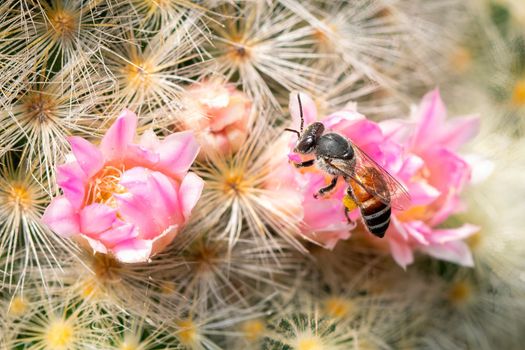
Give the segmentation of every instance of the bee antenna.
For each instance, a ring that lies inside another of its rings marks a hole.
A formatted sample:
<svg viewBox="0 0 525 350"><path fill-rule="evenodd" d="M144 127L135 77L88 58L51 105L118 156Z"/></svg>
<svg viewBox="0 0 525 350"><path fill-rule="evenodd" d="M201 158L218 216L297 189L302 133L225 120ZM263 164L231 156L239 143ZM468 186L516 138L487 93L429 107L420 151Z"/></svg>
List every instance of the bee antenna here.
<svg viewBox="0 0 525 350"><path fill-rule="evenodd" d="M300 126L300 130L302 133L304 126L304 120L302 104L300 96L300 92L299 94L298 92L297 97L299 105L300 113L301 122Z"/></svg>
<svg viewBox="0 0 525 350"><path fill-rule="evenodd" d="M286 128L283 130L291 132L296 133L299 138L300 138L300 132L296 130L288 128Z"/></svg>

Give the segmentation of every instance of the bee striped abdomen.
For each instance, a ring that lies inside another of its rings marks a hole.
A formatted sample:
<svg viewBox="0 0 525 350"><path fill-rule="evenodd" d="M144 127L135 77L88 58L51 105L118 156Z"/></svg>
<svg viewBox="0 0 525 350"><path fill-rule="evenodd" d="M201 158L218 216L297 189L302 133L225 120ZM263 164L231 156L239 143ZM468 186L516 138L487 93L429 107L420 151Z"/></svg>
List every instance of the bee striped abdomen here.
<svg viewBox="0 0 525 350"><path fill-rule="evenodd" d="M385 204L375 198L371 197L372 198L363 203L359 206L362 217L369 231L375 235L382 238L388 228L390 221L391 213L391 209L390 205Z"/></svg>
<svg viewBox="0 0 525 350"><path fill-rule="evenodd" d="M362 188L359 184L352 182L348 188L348 194L354 198L358 206L365 225L371 233L381 238L384 236L389 226L391 214L391 206L382 202L379 198L375 197ZM366 179L362 179L363 182L366 182Z"/></svg>

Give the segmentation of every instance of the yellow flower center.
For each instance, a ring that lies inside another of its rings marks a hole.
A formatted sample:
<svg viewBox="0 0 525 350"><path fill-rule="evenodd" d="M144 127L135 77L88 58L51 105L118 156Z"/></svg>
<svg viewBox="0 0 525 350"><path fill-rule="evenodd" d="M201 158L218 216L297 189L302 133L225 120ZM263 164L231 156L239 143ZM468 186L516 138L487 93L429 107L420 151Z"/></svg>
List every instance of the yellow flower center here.
<svg viewBox="0 0 525 350"><path fill-rule="evenodd" d="M326 300L324 304L324 309L326 313L330 316L334 318L342 318L348 316L353 309L352 303L348 300L338 297L331 297Z"/></svg>
<svg viewBox="0 0 525 350"><path fill-rule="evenodd" d="M322 342L319 338L312 336L304 338L298 340L295 348L298 350L323 350L324 348Z"/></svg>
<svg viewBox="0 0 525 350"><path fill-rule="evenodd" d="M154 71L154 67L148 61L141 59L135 59L124 67L123 72L127 79L129 86L130 86L136 89L139 88L146 88L150 86L152 82L152 74Z"/></svg>
<svg viewBox="0 0 525 350"><path fill-rule="evenodd" d="M100 286L98 281L93 277L88 277L80 282L80 296L85 299L95 299L100 298L100 297L103 293Z"/></svg>
<svg viewBox="0 0 525 350"><path fill-rule="evenodd" d="M472 299L473 295L473 289L470 283L466 281L460 281L453 284L449 291L448 298L452 304L457 305L463 305L467 303Z"/></svg>
<svg viewBox="0 0 525 350"><path fill-rule="evenodd" d="M250 320L243 323L242 327L242 331L246 339L250 341L255 341L261 338L263 335L266 329L265 324L262 320L257 319L255 320Z"/></svg>
<svg viewBox="0 0 525 350"><path fill-rule="evenodd" d="M245 40L241 38L233 37L231 40L227 55L228 58L238 63L246 61L251 58L251 52L252 48L251 48L249 43Z"/></svg>
<svg viewBox="0 0 525 350"><path fill-rule="evenodd" d="M19 183L14 183L11 187L7 192L7 201L13 208L17 208L20 210L27 210L33 207L34 202L33 195L31 189L23 184Z"/></svg>
<svg viewBox="0 0 525 350"><path fill-rule="evenodd" d="M470 67L472 62L472 56L471 52L467 49L463 47L458 47L452 54L450 60L453 68L459 73L463 73L467 71Z"/></svg>
<svg viewBox="0 0 525 350"><path fill-rule="evenodd" d="M176 286L175 282L171 281L163 281L160 285L160 289L161 293L168 295L173 294L176 290Z"/></svg>
<svg viewBox="0 0 525 350"><path fill-rule="evenodd" d="M87 193L86 205L94 203L100 203L105 204L113 208L117 208L117 203L113 195L116 194L122 194L127 192L126 188L119 184L120 179L124 170L111 166L105 166L95 177L90 184Z"/></svg>
<svg viewBox="0 0 525 350"><path fill-rule="evenodd" d="M482 242L482 234L479 232L477 232L466 239L466 242L468 246L469 246L471 250L475 250L481 246Z"/></svg>
<svg viewBox="0 0 525 350"><path fill-rule="evenodd" d="M194 344L198 337L197 327L191 319L187 319L185 320L181 320L176 323L180 330L177 334L180 341L183 345L188 346Z"/></svg>
<svg viewBox="0 0 525 350"><path fill-rule="evenodd" d="M28 301L27 303L26 299L21 296L16 296L18 297L13 298L10 305L8 312L11 315L16 317L21 316L26 312L29 306Z"/></svg>
<svg viewBox="0 0 525 350"><path fill-rule="evenodd" d="M47 328L45 332L45 338L46 349L60 350L69 348L72 344L74 340L74 327L66 320L60 319L51 322Z"/></svg>
<svg viewBox="0 0 525 350"><path fill-rule="evenodd" d="M513 91L512 100L513 103L518 106L521 106L525 105L525 80L521 80L516 83L516 84Z"/></svg>
<svg viewBox="0 0 525 350"><path fill-rule="evenodd" d="M120 345L118 348L118 350L138 350L140 346L140 344L138 340L135 337L131 336L126 336L124 340Z"/></svg>
<svg viewBox="0 0 525 350"><path fill-rule="evenodd" d="M103 254L98 254L93 257L93 261L91 262L91 266L97 280L100 281L107 281L112 282L120 280L120 272L119 274L120 264L115 259Z"/></svg>
<svg viewBox="0 0 525 350"><path fill-rule="evenodd" d="M40 124L44 124L49 122L56 118L56 101L53 97L42 92L35 92L30 94L25 98L23 104L25 111L25 118L29 121L36 121Z"/></svg>
<svg viewBox="0 0 525 350"><path fill-rule="evenodd" d="M51 25L49 29L53 31L52 34L56 39L65 39L69 40L73 38L77 29L77 20L74 13L64 9L54 9L47 14Z"/></svg>

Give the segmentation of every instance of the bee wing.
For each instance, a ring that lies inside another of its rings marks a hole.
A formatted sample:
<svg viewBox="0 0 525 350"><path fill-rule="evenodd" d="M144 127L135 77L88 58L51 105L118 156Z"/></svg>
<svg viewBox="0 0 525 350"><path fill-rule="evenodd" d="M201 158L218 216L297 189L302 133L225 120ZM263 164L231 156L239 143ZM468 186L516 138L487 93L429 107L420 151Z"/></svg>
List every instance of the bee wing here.
<svg viewBox="0 0 525 350"><path fill-rule="evenodd" d="M352 143L355 155L355 164L342 160L330 160L330 164L345 174L371 195L377 198L386 204L390 204L392 208L399 210L403 210L409 206L411 199L405 187L381 166L356 145Z"/></svg>

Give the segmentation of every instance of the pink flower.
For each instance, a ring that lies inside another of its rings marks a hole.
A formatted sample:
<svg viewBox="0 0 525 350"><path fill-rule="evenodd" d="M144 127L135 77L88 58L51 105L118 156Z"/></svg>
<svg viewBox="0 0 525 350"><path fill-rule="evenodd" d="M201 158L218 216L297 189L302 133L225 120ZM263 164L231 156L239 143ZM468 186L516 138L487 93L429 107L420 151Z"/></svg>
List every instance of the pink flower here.
<svg viewBox="0 0 525 350"><path fill-rule="evenodd" d="M116 259L126 263L144 262L168 245L187 221L193 208L200 197L204 180L188 170L200 149L191 132L172 133L161 142L151 130L143 134L138 144L133 142L137 125L137 116L132 112L125 109L107 132L98 147L80 137L73 137L69 139L72 150L67 163L57 169L57 181L63 192L62 196L54 198L44 213L42 220L58 234L64 237L72 237L95 252L114 255Z"/></svg>
<svg viewBox="0 0 525 350"><path fill-rule="evenodd" d="M455 119L453 123L445 123L446 113L438 92L434 91L424 98L412 121L389 121L378 124L357 113L354 105L349 105L343 110L320 119L328 131L334 131L344 135L363 150L390 173L405 185L411 196L410 206L403 211L393 211L390 227L383 239L367 235L379 245L389 248L396 262L403 267L413 262L413 251L417 249L435 257L469 266L473 264L471 255L467 245L462 240L477 231L477 227L467 224L455 229L442 229L436 228L451 215L463 209L458 195L470 178L470 169L466 161L456 153L458 147L477 133L478 121L474 118ZM326 175L317 169L306 168L300 171L294 170L305 184L301 188L303 195L304 222L301 233L310 239L314 235L317 241L333 248L339 239L349 237L348 226L342 226L336 235L322 233L322 227L329 227L329 223L341 225L345 222L342 200L347 186L340 178L334 193L328 198L314 199L313 194L328 181ZM301 94L305 126L318 119L315 104L307 95ZM297 128L299 124L299 110L296 94L291 94L290 110L294 120L292 126ZM292 153L289 157L296 162L300 160L298 154ZM350 218L357 219L360 213L355 209ZM294 146L297 137L293 135L290 147Z"/></svg>
<svg viewBox="0 0 525 350"><path fill-rule="evenodd" d="M194 84L188 88L188 93L197 113L197 118L192 118L185 121L186 126L195 131L204 153L217 152L221 154L233 153L237 151L245 141L247 137L251 111L251 101L245 94L238 90L231 84L226 84L218 80L208 80L203 82Z"/></svg>
<svg viewBox="0 0 525 350"><path fill-rule="evenodd" d="M413 262L413 250L417 249L437 258L454 262L467 266L473 266L473 260L469 249L463 239L479 231L478 227L468 224L452 229L440 229L435 227L441 224L451 215L464 209L459 196L465 185L470 181L471 169L468 163L457 152L458 148L473 137L479 130L479 119L472 117L456 118L449 122L445 121L447 114L438 90L434 90L424 97L418 109L414 110L410 123L391 121L380 124L387 139L401 144L404 148L404 154L400 168L389 167L389 170L405 183L412 197L412 205L406 211L395 213L389 233L389 245L395 259L403 267Z"/></svg>

